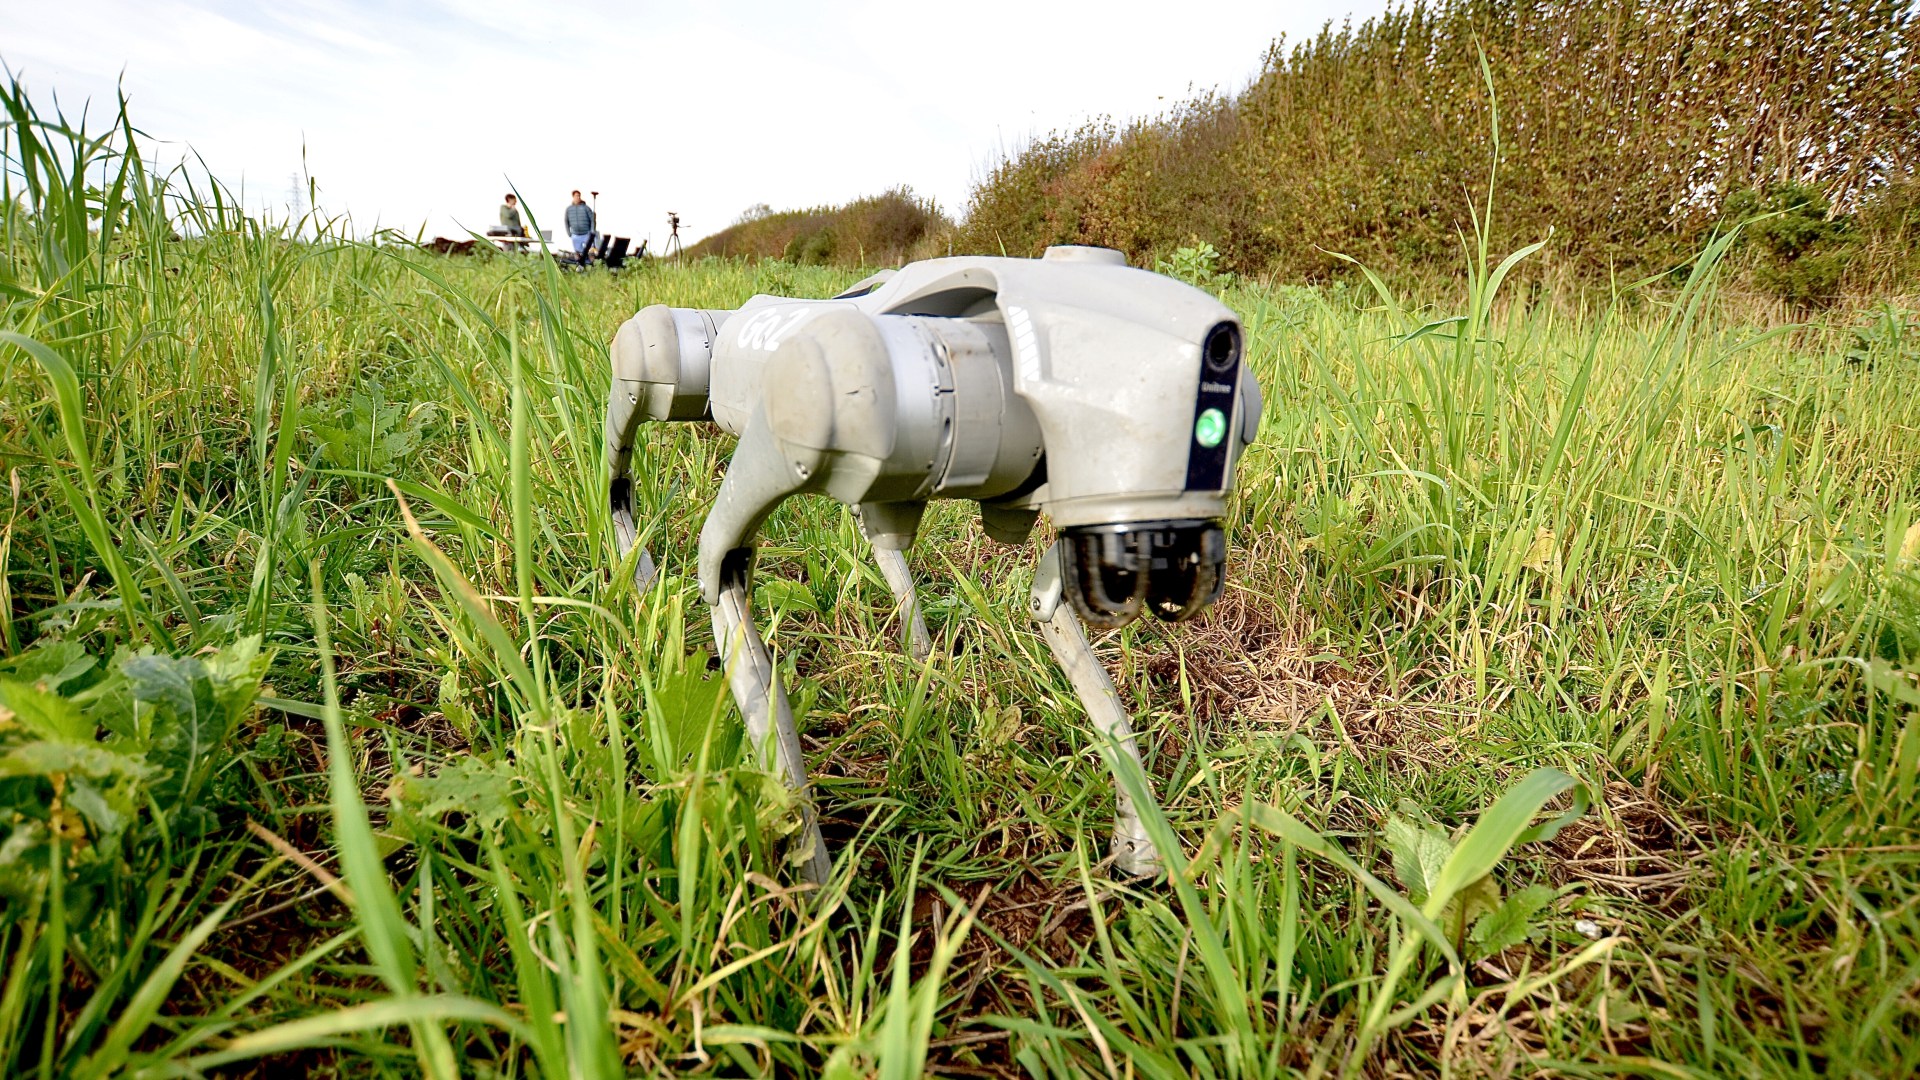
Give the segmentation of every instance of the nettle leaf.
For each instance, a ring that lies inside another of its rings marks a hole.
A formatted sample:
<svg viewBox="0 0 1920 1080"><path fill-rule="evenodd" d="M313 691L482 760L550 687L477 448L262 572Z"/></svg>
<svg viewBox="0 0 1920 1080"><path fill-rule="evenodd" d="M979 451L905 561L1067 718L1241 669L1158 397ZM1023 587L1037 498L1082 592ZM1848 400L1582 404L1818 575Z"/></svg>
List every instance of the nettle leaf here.
<svg viewBox="0 0 1920 1080"><path fill-rule="evenodd" d="M1424 905L1442 868L1452 853L1452 846L1446 836L1436 828L1417 824L1397 815L1389 815L1384 832L1384 839L1392 859L1394 874L1416 905Z"/></svg>
<svg viewBox="0 0 1920 1080"><path fill-rule="evenodd" d="M71 701L38 686L7 680L0 680L0 705L10 713L12 721L33 737L68 742L92 742L95 728Z"/></svg>
<svg viewBox="0 0 1920 1080"><path fill-rule="evenodd" d="M351 467L357 463L357 456L354 451L352 433L337 427L317 423L311 425L309 430L321 444L323 457L332 465L343 468Z"/></svg>
<svg viewBox="0 0 1920 1080"><path fill-rule="evenodd" d="M1491 956L1514 946L1531 936L1535 930L1534 920L1554 899L1554 890L1544 885L1533 885L1514 893L1503 903L1474 922L1469 936L1480 956Z"/></svg>
<svg viewBox="0 0 1920 1080"><path fill-rule="evenodd" d="M1469 884L1449 900L1445 910L1450 915L1449 922L1457 935L1473 920L1496 909L1501 904L1501 891L1491 875L1484 875Z"/></svg>
<svg viewBox="0 0 1920 1080"><path fill-rule="evenodd" d="M19 655L0 661L0 670L12 679L24 683L43 685L47 689L58 691L67 683L91 670L96 664L95 658L87 654L81 643L68 641L55 641L40 644Z"/></svg>
<svg viewBox="0 0 1920 1080"><path fill-rule="evenodd" d="M486 829L496 828L506 820L517 806L515 795L516 771L510 763L465 756L427 776L403 776L396 786L403 806L424 817L438 819L452 813L460 813L471 823Z"/></svg>
<svg viewBox="0 0 1920 1080"><path fill-rule="evenodd" d="M678 671L660 673L654 681L654 701L660 712L667 744L661 756L684 766L696 760L704 740L711 739L708 757L710 767L723 768L738 762L745 734L737 713L722 703L728 693L725 675L707 672L707 654L702 650L688 659Z"/></svg>

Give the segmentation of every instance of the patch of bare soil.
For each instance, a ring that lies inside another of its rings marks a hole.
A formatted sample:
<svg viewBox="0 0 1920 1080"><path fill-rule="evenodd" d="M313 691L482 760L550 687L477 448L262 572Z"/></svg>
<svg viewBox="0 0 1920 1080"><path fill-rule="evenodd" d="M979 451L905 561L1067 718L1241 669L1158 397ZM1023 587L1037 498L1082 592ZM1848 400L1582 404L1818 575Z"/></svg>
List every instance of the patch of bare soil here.
<svg viewBox="0 0 1920 1080"><path fill-rule="evenodd" d="M1464 703L1442 688L1443 700L1434 700L1434 683L1415 701L1402 696L1404 686L1422 673L1414 671L1391 678L1366 657L1342 654L1315 640L1317 627L1299 606L1298 597L1235 586L1204 617L1184 627L1161 648L1127 657L1147 675L1151 707L1193 717L1202 724L1229 721L1291 733L1304 727L1315 741L1339 746L1366 760L1381 755L1431 757L1437 745L1452 741L1442 717ZM1122 674L1111 654L1107 659L1116 676Z"/></svg>
<svg viewBox="0 0 1920 1080"><path fill-rule="evenodd" d="M1025 872L961 894L971 904L977 924L950 968L960 980L954 1003L957 1017L974 1017L994 1013L1016 1016L1035 1015L1030 984L1002 942L1059 967L1070 964L1094 939L1094 908L1079 883L1050 884L1031 872ZM960 1023L949 1035L930 1042L928 1072L959 1076L1014 1077L1027 1075L1012 1059L1007 1032L979 1024ZM1101 897L1100 915L1114 918L1114 905L1126 903L1116 895ZM916 922L941 916L940 910L916 911Z"/></svg>
<svg viewBox="0 0 1920 1080"><path fill-rule="evenodd" d="M1601 892L1628 897L1661 909L1676 905L1686 887L1698 884L1705 872L1702 826L1688 823L1675 812L1659 803L1654 793L1617 780L1607 783L1595 807L1587 814L1563 828L1550 843L1555 883L1577 880L1587 882Z"/></svg>

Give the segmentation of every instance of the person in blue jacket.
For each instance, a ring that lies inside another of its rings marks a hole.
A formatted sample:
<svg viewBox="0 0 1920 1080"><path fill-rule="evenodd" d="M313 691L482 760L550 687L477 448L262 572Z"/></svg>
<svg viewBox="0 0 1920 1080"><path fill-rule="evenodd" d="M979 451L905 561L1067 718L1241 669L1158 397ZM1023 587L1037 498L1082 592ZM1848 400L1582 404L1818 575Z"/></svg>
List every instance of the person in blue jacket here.
<svg viewBox="0 0 1920 1080"><path fill-rule="evenodd" d="M594 210L583 201L579 189L571 192L571 203L565 211L565 221L574 252L578 256L588 249L594 241L597 224Z"/></svg>

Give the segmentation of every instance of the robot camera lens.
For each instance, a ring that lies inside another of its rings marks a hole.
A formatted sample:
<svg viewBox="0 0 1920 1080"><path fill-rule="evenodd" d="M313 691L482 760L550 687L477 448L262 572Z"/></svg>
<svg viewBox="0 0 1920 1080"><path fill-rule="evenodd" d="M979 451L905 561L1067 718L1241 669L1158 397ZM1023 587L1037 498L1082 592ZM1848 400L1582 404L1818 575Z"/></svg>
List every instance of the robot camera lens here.
<svg viewBox="0 0 1920 1080"><path fill-rule="evenodd" d="M1185 621L1198 615L1219 598L1223 590L1226 549L1224 530L1214 521L1176 523L1148 534L1150 539L1147 603L1156 617L1169 622Z"/></svg>
<svg viewBox="0 0 1920 1080"><path fill-rule="evenodd" d="M1141 614L1147 585L1146 565L1141 549L1144 536L1128 531L1126 526L1092 526L1065 530L1061 539L1063 587L1067 598L1084 622L1096 628L1115 628L1131 622Z"/></svg>
<svg viewBox="0 0 1920 1080"><path fill-rule="evenodd" d="M1241 349L1240 330L1234 323L1224 322L1216 325L1210 330L1203 343L1202 350L1204 362L1209 371L1223 374L1231 370L1239 360Z"/></svg>
<svg viewBox="0 0 1920 1080"><path fill-rule="evenodd" d="M1194 618L1219 598L1223 589L1226 554L1225 532L1216 520L1181 519L1069 528L1062 532L1063 584L1067 598L1088 625L1103 629L1126 625L1148 608L1163 621L1176 622Z"/></svg>

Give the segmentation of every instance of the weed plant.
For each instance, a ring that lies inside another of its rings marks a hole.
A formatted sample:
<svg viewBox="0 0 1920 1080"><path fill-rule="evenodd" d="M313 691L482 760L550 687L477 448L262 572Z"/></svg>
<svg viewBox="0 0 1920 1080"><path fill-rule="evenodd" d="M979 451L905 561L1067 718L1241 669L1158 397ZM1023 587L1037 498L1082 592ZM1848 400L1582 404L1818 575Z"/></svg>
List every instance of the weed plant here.
<svg viewBox="0 0 1920 1080"><path fill-rule="evenodd" d="M1127 627L1096 642L1139 719L1147 767L1166 807L1148 826L1189 856L1162 882L1114 884L1102 863L1113 789L1068 687L1022 614L1039 537L1018 550L987 542L963 506L936 506L914 554L938 647L924 666L897 650L889 597L846 510L825 500L790 501L767 526L760 605L800 722L836 862L824 888L797 888L781 840L796 823L790 796L746 756L692 580L693 538L730 446L700 425L647 427L635 505L663 573L639 590L608 529L601 427L610 334L644 303L730 308L758 291L828 296L857 271L711 260L563 277L539 257L454 259L343 239L328 219L260 222L188 172L150 172L123 116L104 134L38 115L10 90L0 276L0 707L0 1072L39 1078L313 1072L365 1075L1393 1075L1903 1076L1920 1070L1919 722L1920 388L1908 313L1888 308L1866 325L1750 325L1716 299L1717 241L1686 278L1577 310L1501 297L1513 264L1480 242L1456 295L1307 289L1209 277L1245 320L1266 423L1240 474L1229 594L1197 625Z"/></svg>

